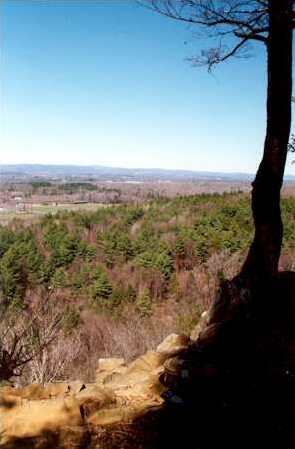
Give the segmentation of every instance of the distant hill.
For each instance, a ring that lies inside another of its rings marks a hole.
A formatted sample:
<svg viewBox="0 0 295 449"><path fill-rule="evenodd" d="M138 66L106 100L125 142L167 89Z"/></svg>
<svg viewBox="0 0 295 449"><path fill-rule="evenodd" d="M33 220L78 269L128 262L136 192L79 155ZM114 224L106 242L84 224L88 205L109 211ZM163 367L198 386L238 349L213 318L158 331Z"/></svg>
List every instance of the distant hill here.
<svg viewBox="0 0 295 449"><path fill-rule="evenodd" d="M242 173L222 173L182 170L174 170L153 168L149 169L141 168L117 168L101 166L56 165L24 164L17 164L15 165L0 165L0 177L9 178L22 178L41 177L60 178L67 177L89 177L101 180L126 181L156 181L160 180L173 181L182 180L180 181L203 180L224 180L251 181L254 176Z"/></svg>
<svg viewBox="0 0 295 449"><path fill-rule="evenodd" d="M190 181L203 180L249 182L253 180L254 174L198 171L164 169L158 168L119 168L91 165L92 166L69 165L52 165L30 164L16 164L14 165L0 165L0 180L14 178L19 179L23 179L35 177L58 178L92 178L96 180L107 181L105 180L116 181ZM295 181L295 176L289 175L284 179L290 181Z"/></svg>

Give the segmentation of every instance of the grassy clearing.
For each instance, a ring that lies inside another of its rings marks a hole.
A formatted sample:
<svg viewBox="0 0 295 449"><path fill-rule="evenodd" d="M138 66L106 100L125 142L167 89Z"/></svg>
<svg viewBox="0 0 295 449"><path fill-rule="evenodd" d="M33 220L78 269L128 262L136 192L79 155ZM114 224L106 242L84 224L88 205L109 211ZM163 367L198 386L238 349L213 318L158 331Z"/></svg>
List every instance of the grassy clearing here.
<svg viewBox="0 0 295 449"><path fill-rule="evenodd" d="M108 204L96 203L84 203L78 204L64 203L60 203L56 205L50 204L40 204L36 203L29 206L23 211L19 211L12 209L0 211L0 224L5 225L16 219L21 221L30 223L38 219L44 215L51 214L55 215L57 213L61 211L75 211L84 212L82 211L94 212L99 209L104 208L110 206Z"/></svg>

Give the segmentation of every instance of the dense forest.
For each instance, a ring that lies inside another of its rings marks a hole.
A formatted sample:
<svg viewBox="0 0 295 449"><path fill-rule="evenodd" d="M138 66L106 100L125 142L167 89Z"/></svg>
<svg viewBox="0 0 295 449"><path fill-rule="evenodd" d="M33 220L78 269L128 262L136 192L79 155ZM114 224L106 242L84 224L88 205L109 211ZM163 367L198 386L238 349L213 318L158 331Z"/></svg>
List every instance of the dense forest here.
<svg viewBox="0 0 295 449"><path fill-rule="evenodd" d="M34 330L28 341L30 346L39 344L38 355L21 370L20 382L57 380L66 377L92 379L98 356L120 355L130 360L156 344L170 331L189 333L214 298L220 281L235 274L239 270L253 233L248 193L206 194L154 200L140 205L114 205L91 212L63 211L45 216L35 223L29 225L16 219L6 226L0 226L0 277L1 309L17 327L20 316L24 326L42 302L42 313L38 312L38 320L34 321ZM294 264L295 217L295 198L286 196L281 204L285 228L284 249L281 264L284 269L292 269ZM5 333L5 323L3 319L0 332ZM52 329L52 336L43 336Z"/></svg>

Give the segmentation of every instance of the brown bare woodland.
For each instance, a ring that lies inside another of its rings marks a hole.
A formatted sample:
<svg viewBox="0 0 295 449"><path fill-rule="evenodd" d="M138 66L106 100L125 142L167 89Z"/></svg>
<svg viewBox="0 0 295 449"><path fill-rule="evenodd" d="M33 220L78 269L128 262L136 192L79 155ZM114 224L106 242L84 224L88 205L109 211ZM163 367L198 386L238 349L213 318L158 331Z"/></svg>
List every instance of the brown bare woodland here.
<svg viewBox="0 0 295 449"><path fill-rule="evenodd" d="M33 362L36 366L38 359L43 356L48 347L57 339L62 319L62 314L54 307L54 303L49 301L49 296L38 301L37 305L32 305L28 310L16 310L12 307L8 307L2 302L1 307L0 332L0 379L8 381L13 378L22 376L28 365Z"/></svg>

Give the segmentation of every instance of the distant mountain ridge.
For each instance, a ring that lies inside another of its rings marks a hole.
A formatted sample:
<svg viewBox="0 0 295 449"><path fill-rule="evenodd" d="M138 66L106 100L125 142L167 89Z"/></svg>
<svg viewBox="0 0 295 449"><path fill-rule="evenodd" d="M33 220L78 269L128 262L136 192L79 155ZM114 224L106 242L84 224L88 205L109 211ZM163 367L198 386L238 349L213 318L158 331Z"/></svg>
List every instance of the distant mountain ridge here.
<svg viewBox="0 0 295 449"><path fill-rule="evenodd" d="M121 168L93 165L86 166L76 165L53 165L31 164L0 164L0 178L21 177L21 178L32 177L55 177L59 178L64 177L91 177L95 179L121 181L158 181L162 180L171 181L186 181L211 180L249 182L254 179L254 174L241 173L237 172L230 173L186 170L177 170L157 168ZM295 181L295 176L291 175L287 175L284 180L291 181Z"/></svg>
<svg viewBox="0 0 295 449"><path fill-rule="evenodd" d="M180 180L217 179L247 181L254 179L252 175L241 173L219 173L198 171L182 170L176 170L156 168L119 168L93 165L89 166L71 165L53 165L31 164L10 164L6 165L0 165L0 175L9 176L51 176L49 177L87 176L106 179L114 179L123 178L131 180Z"/></svg>

